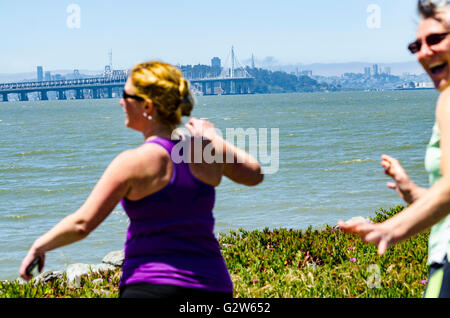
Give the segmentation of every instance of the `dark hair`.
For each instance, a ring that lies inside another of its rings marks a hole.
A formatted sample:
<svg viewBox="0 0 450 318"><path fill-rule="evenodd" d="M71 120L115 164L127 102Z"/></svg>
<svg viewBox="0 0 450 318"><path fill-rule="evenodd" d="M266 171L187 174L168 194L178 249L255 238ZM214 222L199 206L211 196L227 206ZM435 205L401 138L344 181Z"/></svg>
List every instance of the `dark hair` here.
<svg viewBox="0 0 450 318"><path fill-rule="evenodd" d="M418 0L418 10L421 17L425 19L426 18L435 17L437 13L442 12L442 8L446 5L450 3L450 1L446 0Z"/></svg>

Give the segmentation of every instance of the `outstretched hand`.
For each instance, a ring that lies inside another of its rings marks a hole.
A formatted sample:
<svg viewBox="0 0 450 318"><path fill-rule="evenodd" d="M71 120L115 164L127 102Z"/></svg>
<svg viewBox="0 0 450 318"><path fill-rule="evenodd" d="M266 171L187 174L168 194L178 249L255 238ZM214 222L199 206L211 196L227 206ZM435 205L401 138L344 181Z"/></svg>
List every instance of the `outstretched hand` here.
<svg viewBox="0 0 450 318"><path fill-rule="evenodd" d="M388 182L387 187L391 189L396 190L399 195L403 200L409 204L413 202L414 198L412 194L412 188L413 184L408 175L404 169L400 164L398 160L387 155L382 155L381 165L385 170L385 174L391 177L395 182Z"/></svg>
<svg viewBox="0 0 450 318"><path fill-rule="evenodd" d="M45 263L45 254L40 254L35 251L31 248L28 253L21 263L21 266L19 270L19 274L23 279L27 281L33 278L33 277L32 273L27 273L27 269L32 263L35 259L39 257L40 259L38 267L39 273L40 271L41 273Z"/></svg>
<svg viewBox="0 0 450 318"><path fill-rule="evenodd" d="M347 222L340 221L338 224L339 228L346 232L350 233L355 234L361 237L364 242L369 243L374 243L377 247L377 251L379 255L383 255L391 245L395 244L393 237L393 233L389 230L386 227L383 223L377 224L366 222L359 221Z"/></svg>

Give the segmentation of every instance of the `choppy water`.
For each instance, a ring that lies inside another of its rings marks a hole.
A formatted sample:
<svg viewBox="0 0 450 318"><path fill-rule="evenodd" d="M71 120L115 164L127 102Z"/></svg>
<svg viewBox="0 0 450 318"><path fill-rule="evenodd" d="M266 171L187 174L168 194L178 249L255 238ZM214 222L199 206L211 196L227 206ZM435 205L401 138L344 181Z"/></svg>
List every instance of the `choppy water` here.
<svg viewBox="0 0 450 318"><path fill-rule="evenodd" d="M199 97L193 116L207 118L225 133L225 128L279 128L279 169L277 173L266 176L264 182L255 188L249 188L232 183L225 179L217 190L217 199L215 211L217 233L239 228L254 229L287 227L304 229L311 225L335 224L339 219L346 219L356 215L372 216L379 207L387 208L403 203L393 191L386 188L387 179L379 164L381 154L386 153L398 158L417 183L426 187L427 179L423 166L425 148L431 134L437 92L429 91L355 92ZM0 279L15 279L20 263L34 239L48 230L66 215L75 211L84 201L108 164L118 153L126 149L139 146L143 141L142 136L124 127L124 116L118 99L109 100L57 101L12 103L0 103L0 200ZM85 240L47 254L46 269L61 269L72 263L99 263L106 253L123 248L128 219L119 205L100 227Z"/></svg>

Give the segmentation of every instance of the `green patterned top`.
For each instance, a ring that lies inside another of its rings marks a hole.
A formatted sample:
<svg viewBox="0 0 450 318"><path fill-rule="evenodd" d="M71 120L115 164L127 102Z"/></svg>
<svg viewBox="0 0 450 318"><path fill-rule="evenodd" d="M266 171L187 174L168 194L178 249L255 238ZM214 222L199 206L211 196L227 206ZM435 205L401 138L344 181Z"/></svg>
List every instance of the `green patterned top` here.
<svg viewBox="0 0 450 318"><path fill-rule="evenodd" d="M450 256L450 215L447 215L446 217L432 227L429 239L428 264L437 263L444 263L444 261L446 254ZM429 176L429 184L431 186L442 177L440 164L441 164L440 133L439 128L437 123L434 123L433 132L427 148L425 160L425 168Z"/></svg>

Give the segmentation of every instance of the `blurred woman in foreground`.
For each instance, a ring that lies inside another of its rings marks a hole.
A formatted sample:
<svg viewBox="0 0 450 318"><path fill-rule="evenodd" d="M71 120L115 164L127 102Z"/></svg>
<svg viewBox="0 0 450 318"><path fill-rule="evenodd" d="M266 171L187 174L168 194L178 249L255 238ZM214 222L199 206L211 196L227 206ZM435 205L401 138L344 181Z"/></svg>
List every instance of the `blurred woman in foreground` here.
<svg viewBox="0 0 450 318"><path fill-rule="evenodd" d="M358 234L364 241L376 244L380 255L384 254L389 247L414 235L431 228L431 232L429 240L428 261L430 268L425 297L450 297L450 195L450 1L441 1L419 0L418 7L422 19L418 28L416 40L408 46L409 50L416 55L418 60L432 80L436 88L440 93L436 108L436 120L433 130L431 139L427 148L425 160L425 168L429 175L430 189L424 189L413 183L397 160L386 155L382 156L381 164L385 169L385 173L393 178L394 183L388 183L389 188L396 189L399 194L409 205L404 211L380 224L373 224L364 222L338 223L339 227L345 231Z"/></svg>

